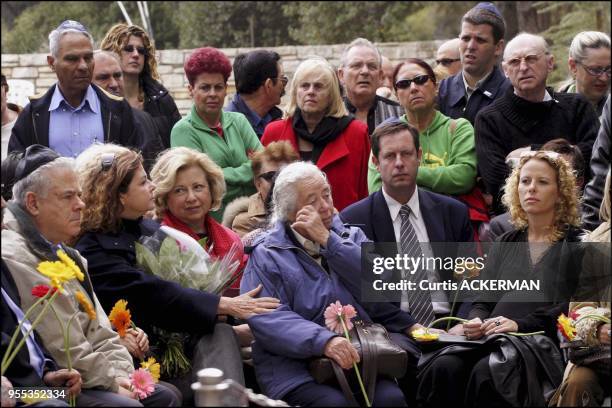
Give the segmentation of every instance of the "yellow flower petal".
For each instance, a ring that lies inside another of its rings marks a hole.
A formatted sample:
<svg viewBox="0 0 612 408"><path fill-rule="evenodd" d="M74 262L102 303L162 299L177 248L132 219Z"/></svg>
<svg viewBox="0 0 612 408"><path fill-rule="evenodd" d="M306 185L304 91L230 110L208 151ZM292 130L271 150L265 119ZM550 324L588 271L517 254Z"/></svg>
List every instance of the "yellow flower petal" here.
<svg viewBox="0 0 612 408"><path fill-rule="evenodd" d="M151 357L148 360L141 362L140 366L150 372L150 373L153 378L155 383L159 382L160 374L160 364L156 362L155 358Z"/></svg>
<svg viewBox="0 0 612 408"><path fill-rule="evenodd" d="M436 340L439 338L439 334L435 333L431 333L427 331L424 329L417 329L412 332L412 335L415 340L422 341L429 341Z"/></svg>
<svg viewBox="0 0 612 408"><path fill-rule="evenodd" d="M61 261L73 271L75 276L79 281L83 281L84 279L84 275L80 269L76 264L64 251L60 249L60 250L57 251L57 255Z"/></svg>
<svg viewBox="0 0 612 408"><path fill-rule="evenodd" d="M78 291L76 292L75 293L75 297L79 303L82 308L83 311L87 314L90 319L91 320L95 320L97 316L94 308L87 298L82 292Z"/></svg>

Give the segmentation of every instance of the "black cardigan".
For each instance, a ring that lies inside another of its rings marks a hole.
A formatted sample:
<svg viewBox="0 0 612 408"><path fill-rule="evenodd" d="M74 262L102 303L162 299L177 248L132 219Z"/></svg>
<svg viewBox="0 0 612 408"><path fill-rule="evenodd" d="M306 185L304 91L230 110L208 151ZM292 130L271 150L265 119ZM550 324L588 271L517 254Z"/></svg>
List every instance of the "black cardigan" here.
<svg viewBox="0 0 612 408"><path fill-rule="evenodd" d="M527 245L527 230L512 230L500 236L489 252L485 266L481 273L482 280L508 279L540 279L542 287L550 289L547 293L547 301L531 302L511 301L524 296L524 292L508 292L499 295L499 302L491 302L490 293L486 299L482 296L474 301L469 315L470 319L479 317L483 322L485 318L501 316L514 320L518 325L518 332L531 332L544 330L546 335L557 342L556 331L556 323L558 316L562 313L568 314L569 302L577 287L582 263L582 253L579 236L583 231L569 226L564 237L549 248L537 264L532 266ZM514 243L523 243L526 245L518 245Z"/></svg>
<svg viewBox="0 0 612 408"><path fill-rule="evenodd" d="M87 232L79 239L75 247L88 260L88 269L97 297L108 314L118 299L127 299L133 322L138 326L149 332L152 325L168 331L193 333L198 334L211 333L214 329L220 297L206 292L183 287L176 283L167 281L145 272L137 267L134 243L143 235L150 236L159 228L159 224L151 220L140 219L136 221L123 220L120 233L107 233Z"/></svg>
<svg viewBox="0 0 612 408"><path fill-rule="evenodd" d="M585 163L589 163L593 146L599 127L599 121L593 107L582 95L561 93L555 93L552 88L546 88L554 100L536 103L528 101L515 95L514 88L510 87L503 97L497 99L477 115L475 122L475 138L478 168L487 189L494 196L494 210L497 215L505 211L500 204L500 190L509 173L505 160L507 154L518 148L530 146L534 149L555 138L563 138L578 146L583 155ZM585 167L585 179L589 180L588 166Z"/></svg>

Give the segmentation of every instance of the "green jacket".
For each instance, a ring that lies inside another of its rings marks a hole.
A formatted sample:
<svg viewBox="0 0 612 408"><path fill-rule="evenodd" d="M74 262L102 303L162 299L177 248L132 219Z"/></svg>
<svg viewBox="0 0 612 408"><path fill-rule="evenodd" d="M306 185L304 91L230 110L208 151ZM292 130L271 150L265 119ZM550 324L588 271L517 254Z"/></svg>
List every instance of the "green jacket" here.
<svg viewBox="0 0 612 408"><path fill-rule="evenodd" d="M227 190L220 209L210 214L220 223L225 206L236 198L243 196L249 196L255 192L251 165L250 154L263 148L260 142L248 121L243 114L222 111L220 120L223 128L223 139L215 131L206 125L198 115L194 105L189 114L175 124L171 132L171 147L185 146L207 154L214 162L222 168Z"/></svg>
<svg viewBox="0 0 612 408"><path fill-rule="evenodd" d="M468 120L461 118L454 120L437 111L429 127L420 133L419 142L423 153L416 181L418 186L440 194L456 195L470 192L474 186L477 173L474 134L474 129ZM370 194L380 189L382 184L380 175L370 157L368 168L368 189ZM400 119L408 124L407 116L403 115ZM455 130L451 131L451 122L455 122Z"/></svg>

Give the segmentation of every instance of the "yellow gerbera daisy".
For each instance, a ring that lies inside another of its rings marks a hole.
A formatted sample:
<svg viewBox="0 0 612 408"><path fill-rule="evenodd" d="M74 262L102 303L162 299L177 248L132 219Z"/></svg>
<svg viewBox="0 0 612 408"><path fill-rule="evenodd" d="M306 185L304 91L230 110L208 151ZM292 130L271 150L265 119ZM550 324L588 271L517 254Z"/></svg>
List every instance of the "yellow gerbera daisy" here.
<svg viewBox="0 0 612 408"><path fill-rule="evenodd" d="M79 303L82 308L83 311L88 315L91 320L95 320L97 316L94 308L92 304L88 301L86 297L82 292L78 291L76 292L75 293L75 297Z"/></svg>
<svg viewBox="0 0 612 408"><path fill-rule="evenodd" d="M83 273L73 260L66 254L66 252L61 249L57 251L57 255L61 261L71 269L74 273L74 274L79 281L83 281L84 279L84 275Z"/></svg>
<svg viewBox="0 0 612 408"><path fill-rule="evenodd" d="M64 283L70 280L75 278L74 271L67 267L63 262L55 261L54 262L48 261L43 261L37 266L37 270L42 274L50 278L52 286L61 290Z"/></svg>
<svg viewBox="0 0 612 408"><path fill-rule="evenodd" d="M140 364L141 368L143 368L150 372L150 373L153 378L155 383L158 383L160 376L160 364L156 362L155 358L151 357L149 357L147 361L142 361Z"/></svg>

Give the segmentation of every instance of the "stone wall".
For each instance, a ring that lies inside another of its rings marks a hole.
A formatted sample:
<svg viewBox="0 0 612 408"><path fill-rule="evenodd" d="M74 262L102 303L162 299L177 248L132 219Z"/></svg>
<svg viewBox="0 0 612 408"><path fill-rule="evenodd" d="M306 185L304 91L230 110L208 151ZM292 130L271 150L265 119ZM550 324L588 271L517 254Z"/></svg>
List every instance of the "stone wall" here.
<svg viewBox="0 0 612 408"><path fill-rule="evenodd" d="M32 82L35 86L35 93L43 92L56 81L56 77L46 63L46 54L2 54L1 59L2 73L9 79L20 79ZM162 82L169 90L173 96L181 113L186 114L192 105L186 88L187 82L183 69L183 63L192 50L188 49L181 50L157 50L158 69ZM334 65L338 65L340 56L345 44L335 45L299 46L285 46L270 48L281 55L284 69L290 80L299 63L310 56L316 55L324 57ZM382 53L395 63L409 57L416 57L432 62L437 48L444 40L435 41L396 43L383 43L377 44ZM233 61L234 56L251 49L245 48L229 48L221 50ZM233 77L229 79L228 99L235 91Z"/></svg>

